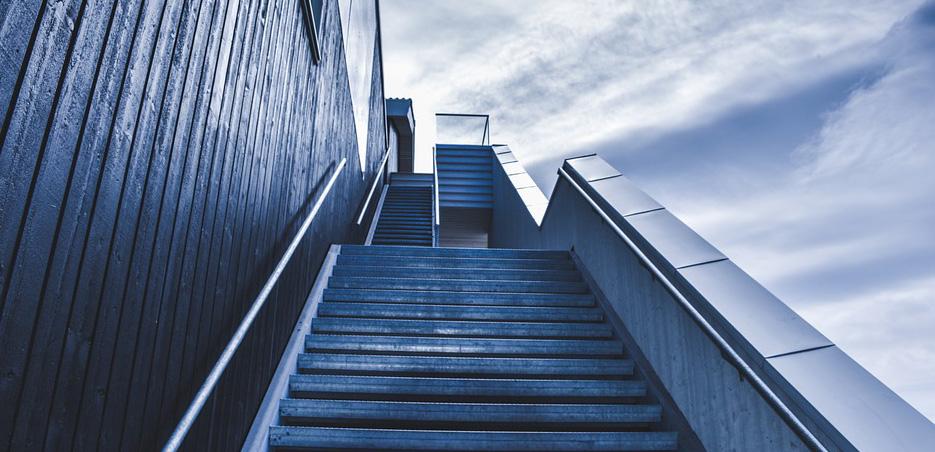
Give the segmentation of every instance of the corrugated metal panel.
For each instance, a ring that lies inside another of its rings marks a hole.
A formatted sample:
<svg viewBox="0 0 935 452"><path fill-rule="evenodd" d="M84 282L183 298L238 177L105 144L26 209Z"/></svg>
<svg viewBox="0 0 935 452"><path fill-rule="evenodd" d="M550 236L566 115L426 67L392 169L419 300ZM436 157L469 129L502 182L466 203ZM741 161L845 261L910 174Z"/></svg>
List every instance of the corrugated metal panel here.
<svg viewBox="0 0 935 452"><path fill-rule="evenodd" d="M436 165L438 172L440 197L439 202L441 208L452 207L467 208L488 209L492 207L492 198L491 175L493 152L489 146L436 145ZM443 214L442 221L448 221Z"/></svg>

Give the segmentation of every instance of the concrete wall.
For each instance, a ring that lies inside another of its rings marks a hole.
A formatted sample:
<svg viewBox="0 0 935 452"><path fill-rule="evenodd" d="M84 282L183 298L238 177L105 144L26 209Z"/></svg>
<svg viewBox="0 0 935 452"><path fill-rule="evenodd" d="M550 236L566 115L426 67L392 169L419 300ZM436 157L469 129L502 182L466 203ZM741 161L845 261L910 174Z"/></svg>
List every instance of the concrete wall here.
<svg viewBox="0 0 935 452"><path fill-rule="evenodd" d="M777 299L597 156L568 160L563 168L637 244L732 346L785 401L827 448L834 450L923 450L935 437L931 423L876 380ZM654 275L580 193L566 179L559 177L540 227L502 165L494 171L494 204L490 242L492 247L560 249L571 249L606 297L611 306L704 446L711 450L797 450L806 446L733 366Z"/></svg>
<svg viewBox="0 0 935 452"><path fill-rule="evenodd" d="M239 446L322 259L331 243L360 242L366 229L352 226L385 146L385 122L378 39L366 70L372 71L366 168L361 169L337 1L325 1L321 37L322 60L315 65L299 1L235 0L120 2L98 0L20 1L0 3L0 247L0 450L131 450L159 448L338 163L347 157L347 166L287 270L190 436L192 449L229 450Z"/></svg>

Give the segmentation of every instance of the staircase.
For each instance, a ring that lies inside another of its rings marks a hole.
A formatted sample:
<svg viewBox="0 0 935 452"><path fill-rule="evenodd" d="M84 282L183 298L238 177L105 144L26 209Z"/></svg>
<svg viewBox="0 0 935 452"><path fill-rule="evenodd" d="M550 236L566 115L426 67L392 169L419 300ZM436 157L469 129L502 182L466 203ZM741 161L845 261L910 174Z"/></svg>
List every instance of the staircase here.
<svg viewBox="0 0 935 452"><path fill-rule="evenodd" d="M375 245L392 245L433 246L433 174L393 173L391 177L391 182L380 212L374 236L371 243Z"/></svg>
<svg viewBox="0 0 935 452"><path fill-rule="evenodd" d="M450 145L441 145L436 145L436 163L440 187L440 207L445 208L458 208L491 209L493 204L492 179L492 152L490 146Z"/></svg>
<svg viewBox="0 0 935 452"><path fill-rule="evenodd" d="M646 382L633 377L634 365L566 251L551 251L344 245L341 249L305 343L305 353L298 355L298 373L290 376L288 396L279 403L280 424L269 427L269 445L275 448L473 450L676 450L677 433L661 430L662 408L649 400Z"/></svg>

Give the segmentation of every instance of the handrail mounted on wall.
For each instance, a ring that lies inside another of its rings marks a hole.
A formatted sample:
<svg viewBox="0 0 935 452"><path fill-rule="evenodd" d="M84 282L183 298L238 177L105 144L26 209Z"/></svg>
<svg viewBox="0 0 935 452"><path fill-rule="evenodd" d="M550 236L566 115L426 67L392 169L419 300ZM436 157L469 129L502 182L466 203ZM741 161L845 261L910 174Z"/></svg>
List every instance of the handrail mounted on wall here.
<svg viewBox="0 0 935 452"><path fill-rule="evenodd" d="M173 452L179 449L183 440L193 425L198 415L204 406L246 335L298 246L310 227L324 201L329 194L335 182L345 167L347 158L342 158L321 194L297 232L271 274L255 299L236 330L183 415L163 449L164 452Z"/></svg>

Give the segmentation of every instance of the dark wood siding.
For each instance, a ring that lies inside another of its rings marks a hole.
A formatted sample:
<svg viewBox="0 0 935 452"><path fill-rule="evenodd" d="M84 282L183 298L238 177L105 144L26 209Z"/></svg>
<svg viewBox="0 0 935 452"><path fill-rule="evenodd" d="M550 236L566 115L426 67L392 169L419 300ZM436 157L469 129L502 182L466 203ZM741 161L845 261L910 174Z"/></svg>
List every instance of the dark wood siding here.
<svg viewBox="0 0 935 452"><path fill-rule="evenodd" d="M160 447L342 157L348 164L274 292L196 424L187 445L201 449L238 449L329 244L361 242L367 228L353 225L387 141L379 47L375 42L367 167L361 172L336 0L324 2L321 63L314 65L299 0L152 0L144 2L16 0L0 2L0 384L0 449L147 450Z"/></svg>

